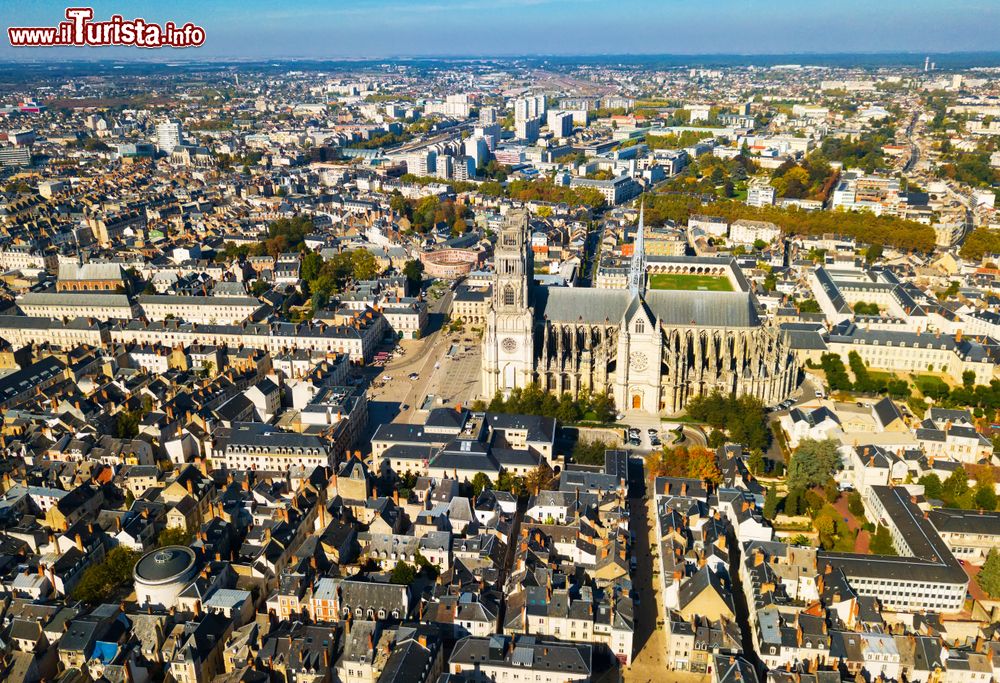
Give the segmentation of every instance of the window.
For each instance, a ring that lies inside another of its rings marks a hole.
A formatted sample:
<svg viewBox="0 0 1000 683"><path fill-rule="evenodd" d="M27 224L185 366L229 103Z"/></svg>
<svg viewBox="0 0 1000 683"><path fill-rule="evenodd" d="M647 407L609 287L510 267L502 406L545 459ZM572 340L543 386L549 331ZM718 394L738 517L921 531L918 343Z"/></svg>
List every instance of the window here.
<svg viewBox="0 0 1000 683"><path fill-rule="evenodd" d="M645 325L643 319L638 319L635 325L635 333L644 333Z"/></svg>
<svg viewBox="0 0 1000 683"><path fill-rule="evenodd" d="M504 290L503 301L504 305L510 306L515 304L515 293L513 287L508 285Z"/></svg>

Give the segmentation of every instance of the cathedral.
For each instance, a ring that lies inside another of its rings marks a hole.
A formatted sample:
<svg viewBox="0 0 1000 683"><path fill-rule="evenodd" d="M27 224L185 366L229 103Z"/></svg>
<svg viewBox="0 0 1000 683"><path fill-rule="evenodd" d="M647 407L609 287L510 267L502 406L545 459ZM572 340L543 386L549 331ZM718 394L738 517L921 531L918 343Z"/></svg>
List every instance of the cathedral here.
<svg viewBox="0 0 1000 683"><path fill-rule="evenodd" d="M754 395L770 406L787 398L797 385L798 367L785 335L759 318L755 298L735 263L724 258L698 259L675 257L645 260L642 209L626 289L533 287L533 265L528 212L516 209L508 214L494 249L495 272L482 349L482 386L485 399L533 383L552 393L577 395L582 390L612 395L618 409L668 415L681 412L692 397L718 390L726 394ZM646 290L649 272L729 272L739 291Z"/></svg>

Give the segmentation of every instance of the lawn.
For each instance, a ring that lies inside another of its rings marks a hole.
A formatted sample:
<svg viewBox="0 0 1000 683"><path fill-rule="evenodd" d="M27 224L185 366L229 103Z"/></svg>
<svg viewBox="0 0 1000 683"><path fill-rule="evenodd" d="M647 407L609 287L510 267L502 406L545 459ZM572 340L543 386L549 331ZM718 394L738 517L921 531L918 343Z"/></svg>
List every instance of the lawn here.
<svg viewBox="0 0 1000 683"><path fill-rule="evenodd" d="M926 394L928 390L933 390L936 388L947 387L947 383L939 377L934 375L914 375L913 382L921 392Z"/></svg>
<svg viewBox="0 0 1000 683"><path fill-rule="evenodd" d="M656 273L649 275L648 285L650 289L677 290L729 291L733 291L733 287L727 277L712 275L672 274Z"/></svg>

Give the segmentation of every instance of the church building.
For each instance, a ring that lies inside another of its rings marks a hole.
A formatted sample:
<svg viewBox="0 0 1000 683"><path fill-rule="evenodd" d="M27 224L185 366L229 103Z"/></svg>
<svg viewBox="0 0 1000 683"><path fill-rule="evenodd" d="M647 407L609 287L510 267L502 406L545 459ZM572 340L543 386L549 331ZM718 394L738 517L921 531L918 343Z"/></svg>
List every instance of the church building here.
<svg viewBox="0 0 1000 683"><path fill-rule="evenodd" d="M775 326L765 324L758 315L756 300L732 259L659 258L647 265L644 250L642 209L626 289L551 287L534 286L529 217L526 210L516 209L507 214L496 243L494 283L487 313L482 352L482 386L485 399L534 383L550 393L578 395L582 390L611 394L619 410L669 415L681 412L692 397L717 390L729 394L756 396L769 406L785 399L796 388L798 367L785 335ZM646 288L650 272L728 272L738 291L701 291Z"/></svg>

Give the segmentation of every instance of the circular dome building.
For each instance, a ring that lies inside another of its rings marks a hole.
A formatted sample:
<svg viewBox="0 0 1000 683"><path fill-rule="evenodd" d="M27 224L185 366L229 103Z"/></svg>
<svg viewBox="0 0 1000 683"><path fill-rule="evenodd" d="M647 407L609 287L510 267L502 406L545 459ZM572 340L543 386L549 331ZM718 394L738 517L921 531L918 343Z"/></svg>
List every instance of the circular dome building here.
<svg viewBox="0 0 1000 683"><path fill-rule="evenodd" d="M167 546L153 550L141 557L135 566L133 573L138 604L142 606L148 605L166 609L174 606L178 596L198 574L198 558L191 548L183 546Z"/></svg>

